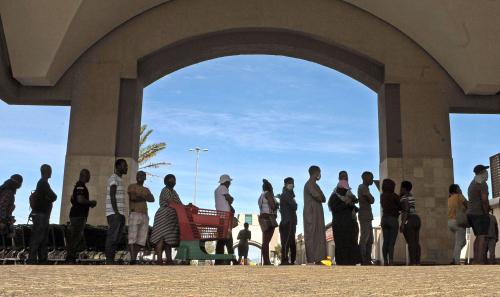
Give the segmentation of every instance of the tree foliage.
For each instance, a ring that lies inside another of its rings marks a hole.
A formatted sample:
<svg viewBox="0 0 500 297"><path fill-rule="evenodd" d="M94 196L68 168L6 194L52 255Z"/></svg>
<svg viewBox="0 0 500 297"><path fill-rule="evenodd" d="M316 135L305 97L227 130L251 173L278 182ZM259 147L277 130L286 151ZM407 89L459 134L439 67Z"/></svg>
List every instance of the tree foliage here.
<svg viewBox="0 0 500 297"><path fill-rule="evenodd" d="M139 157L138 161L139 165L139 169L144 170L146 169L157 168L164 166L169 165L169 163L161 161L162 162L153 162L152 159L157 156L157 154L163 150L168 146L163 142L150 144L146 144L148 138L152 133L154 129L148 129L148 125L142 125L140 133L140 140ZM147 174L152 175L151 172Z"/></svg>

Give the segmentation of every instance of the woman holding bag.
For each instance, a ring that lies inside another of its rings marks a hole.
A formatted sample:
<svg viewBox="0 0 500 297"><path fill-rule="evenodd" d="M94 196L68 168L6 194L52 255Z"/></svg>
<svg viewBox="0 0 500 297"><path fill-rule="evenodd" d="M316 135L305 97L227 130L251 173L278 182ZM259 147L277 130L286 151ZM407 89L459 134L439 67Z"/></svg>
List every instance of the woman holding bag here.
<svg viewBox="0 0 500 297"><path fill-rule="evenodd" d="M467 220L466 213L467 201L463 195L459 185L455 184L452 184L449 189L448 208L448 227L450 231L454 233L455 240L452 265L460 265L460 259L461 251L466 244L466 236Z"/></svg>
<svg viewBox="0 0 500 297"><path fill-rule="evenodd" d="M275 228L278 226L276 218L277 214L278 205L274 197L273 188L269 181L263 178L263 185L262 187L263 191L258 201L259 206L260 210L259 223L263 232L262 247L261 251L263 260L263 265L271 265L269 253L269 245L274 233Z"/></svg>

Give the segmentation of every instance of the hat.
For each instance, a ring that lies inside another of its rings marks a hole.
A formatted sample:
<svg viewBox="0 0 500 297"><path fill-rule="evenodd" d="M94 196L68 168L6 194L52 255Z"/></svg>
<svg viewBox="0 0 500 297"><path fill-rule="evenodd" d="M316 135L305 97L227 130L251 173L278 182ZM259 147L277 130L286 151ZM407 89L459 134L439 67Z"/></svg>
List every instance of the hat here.
<svg viewBox="0 0 500 297"><path fill-rule="evenodd" d="M231 179L230 176L226 174L222 174L224 175L221 175L219 180L219 184L221 184L232 181L232 177Z"/></svg>
<svg viewBox="0 0 500 297"><path fill-rule="evenodd" d="M473 171L476 175L479 174L489 168L489 166L482 165L478 165L474 167Z"/></svg>

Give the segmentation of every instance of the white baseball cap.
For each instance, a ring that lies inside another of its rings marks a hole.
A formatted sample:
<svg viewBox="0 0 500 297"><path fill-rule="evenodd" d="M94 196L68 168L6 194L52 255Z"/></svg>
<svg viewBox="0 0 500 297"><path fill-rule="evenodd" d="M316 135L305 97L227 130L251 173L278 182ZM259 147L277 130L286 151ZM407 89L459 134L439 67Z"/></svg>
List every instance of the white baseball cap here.
<svg viewBox="0 0 500 297"><path fill-rule="evenodd" d="M230 176L226 174L222 174L224 175L221 175L219 180L219 184L222 184L229 181L229 182L232 181L232 177L231 179Z"/></svg>

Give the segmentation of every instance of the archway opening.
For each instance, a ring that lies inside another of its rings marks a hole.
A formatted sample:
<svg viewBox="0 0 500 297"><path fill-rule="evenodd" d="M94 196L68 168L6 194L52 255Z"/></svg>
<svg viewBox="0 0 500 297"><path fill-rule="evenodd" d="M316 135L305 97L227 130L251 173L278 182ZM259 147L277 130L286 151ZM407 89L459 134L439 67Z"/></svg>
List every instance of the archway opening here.
<svg viewBox="0 0 500 297"><path fill-rule="evenodd" d="M167 142L167 148L157 156L157 160L172 163L167 167L150 170L153 175L163 176L167 173L177 174L177 189L184 203L193 202L195 184L196 156L188 150L196 147L207 148L208 152L200 154L198 179L197 204L206 208L214 208L213 192L221 174L229 174L234 180L230 191L236 199L234 206L237 213L258 213L257 199L260 194L263 177L270 180L277 194L281 192L284 177L291 176L296 180L296 198L299 205L297 234L302 233L302 188L308 176L307 170L310 165L317 164L323 169L323 177L320 183L326 196L330 195L338 180L339 170L347 170L350 174L350 183L355 192L361 180L361 173L366 170L372 171L378 178L379 162L379 146L377 104L377 94L361 83L328 67L295 58L265 55L240 55L213 59L186 67L172 73L145 88L143 98L142 122L154 130L150 137L151 142ZM148 183L156 194L163 188L162 179L151 178ZM326 223L331 220L331 214L325 205L324 210ZM379 212L377 203L373 208L377 218Z"/></svg>

